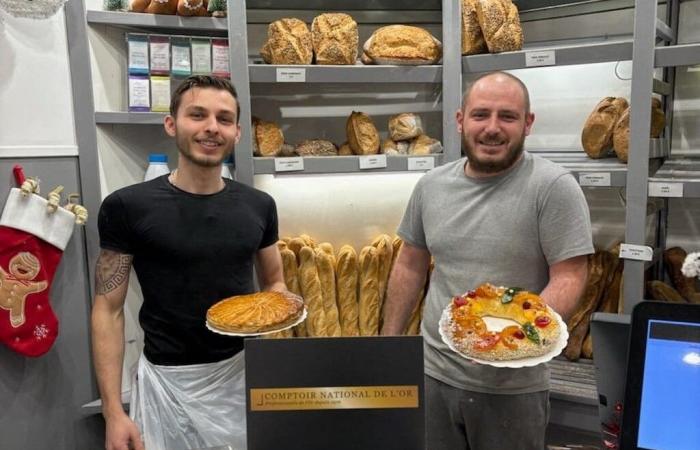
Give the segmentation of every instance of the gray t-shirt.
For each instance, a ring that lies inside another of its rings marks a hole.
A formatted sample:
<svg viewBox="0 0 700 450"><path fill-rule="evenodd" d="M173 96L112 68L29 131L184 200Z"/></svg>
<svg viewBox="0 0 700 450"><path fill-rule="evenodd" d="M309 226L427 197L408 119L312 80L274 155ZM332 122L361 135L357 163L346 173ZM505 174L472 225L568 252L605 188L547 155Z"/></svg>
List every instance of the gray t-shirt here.
<svg viewBox="0 0 700 450"><path fill-rule="evenodd" d="M518 369L500 368L473 363L454 353L442 341L438 331L438 322L442 312L453 296L461 294L485 282L505 286L517 286L539 294L549 281L549 265L577 256L593 253L592 236L588 206L579 186L571 174L552 162L526 152L523 158L505 173L484 179L468 178L464 172L465 158L436 168L420 179L413 192L397 234L411 245L428 249L435 262L423 314L422 331L425 341L425 373L454 387L485 393L518 394L548 389L549 375L546 365Z"/></svg>

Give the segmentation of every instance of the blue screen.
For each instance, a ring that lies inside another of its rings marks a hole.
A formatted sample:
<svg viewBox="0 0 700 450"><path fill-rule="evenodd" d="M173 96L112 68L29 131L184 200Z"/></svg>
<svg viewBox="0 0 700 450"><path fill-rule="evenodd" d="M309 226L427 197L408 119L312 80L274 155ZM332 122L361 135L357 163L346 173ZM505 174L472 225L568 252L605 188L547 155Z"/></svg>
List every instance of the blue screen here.
<svg viewBox="0 0 700 450"><path fill-rule="evenodd" d="M700 450L700 324L695 324L650 320L648 330L642 389L638 441L638 446L643 449L664 450Z"/></svg>

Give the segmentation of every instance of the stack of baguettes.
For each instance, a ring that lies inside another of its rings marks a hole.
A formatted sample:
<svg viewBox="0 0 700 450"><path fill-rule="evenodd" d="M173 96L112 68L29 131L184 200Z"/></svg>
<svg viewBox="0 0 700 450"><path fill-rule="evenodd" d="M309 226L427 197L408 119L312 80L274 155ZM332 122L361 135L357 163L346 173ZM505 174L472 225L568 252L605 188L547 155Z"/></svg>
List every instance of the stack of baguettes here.
<svg viewBox="0 0 700 450"><path fill-rule="evenodd" d="M310 236L303 234L298 237L284 238L278 242L283 263L285 282L290 291L303 297L307 311L307 319L293 329L265 336L270 338L285 337L309 337L370 336L379 335L382 319L382 309L389 277L394 262L402 244L399 237L392 238L386 234L380 235L358 253L351 245L344 245L336 252L330 243L317 244ZM419 333L423 301L427 286L428 274L425 288L421 291L405 333L415 335Z"/></svg>

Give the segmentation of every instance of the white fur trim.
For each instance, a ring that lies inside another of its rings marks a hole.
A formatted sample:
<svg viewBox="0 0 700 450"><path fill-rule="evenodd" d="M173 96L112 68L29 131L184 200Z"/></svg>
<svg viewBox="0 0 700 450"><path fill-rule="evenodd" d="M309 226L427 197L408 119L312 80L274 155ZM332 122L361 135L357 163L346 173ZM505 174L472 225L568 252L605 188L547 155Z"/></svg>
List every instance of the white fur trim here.
<svg viewBox="0 0 700 450"><path fill-rule="evenodd" d="M9 227L24 231L38 237L64 251L72 235L75 218L74 214L60 207L54 213L50 213L47 207L47 200L35 194L23 196L19 188L12 188L9 195L0 221L0 225Z"/></svg>

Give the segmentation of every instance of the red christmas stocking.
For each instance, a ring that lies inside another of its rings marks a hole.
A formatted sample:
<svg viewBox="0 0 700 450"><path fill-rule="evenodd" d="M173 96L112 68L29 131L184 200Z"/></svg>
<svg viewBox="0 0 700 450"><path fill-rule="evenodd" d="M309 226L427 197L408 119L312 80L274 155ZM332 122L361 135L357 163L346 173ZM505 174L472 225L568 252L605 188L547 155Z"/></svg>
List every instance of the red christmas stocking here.
<svg viewBox="0 0 700 450"><path fill-rule="evenodd" d="M58 334L58 321L49 303L49 293L54 274L63 252L72 235L75 218L74 214L59 206L51 213L46 200L35 194L23 194L20 189L12 188L0 220L0 341L19 353L29 356L40 356L50 349Z"/></svg>

